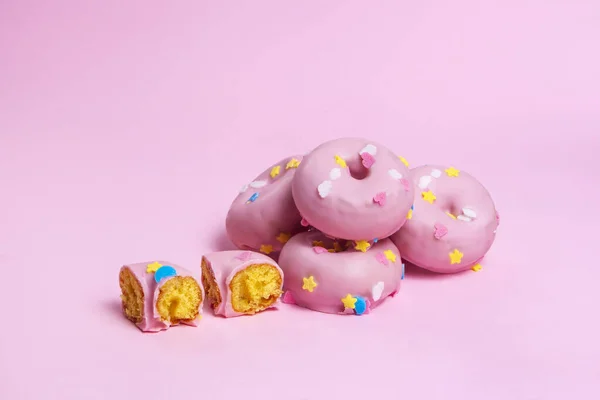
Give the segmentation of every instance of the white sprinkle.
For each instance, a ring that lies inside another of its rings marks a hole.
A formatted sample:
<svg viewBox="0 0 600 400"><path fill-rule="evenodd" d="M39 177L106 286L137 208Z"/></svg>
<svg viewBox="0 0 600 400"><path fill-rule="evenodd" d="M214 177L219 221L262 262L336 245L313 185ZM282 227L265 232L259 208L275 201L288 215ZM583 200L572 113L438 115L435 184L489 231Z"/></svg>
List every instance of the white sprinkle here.
<svg viewBox="0 0 600 400"><path fill-rule="evenodd" d="M390 169L388 172L389 175L394 179L398 180L402 179L403 176L402 175L398 170L394 169Z"/></svg>
<svg viewBox="0 0 600 400"><path fill-rule="evenodd" d="M472 219L468 217L463 215L458 215L456 218L459 220L467 222L470 222L471 220Z"/></svg>
<svg viewBox="0 0 600 400"><path fill-rule="evenodd" d="M242 193L246 192L249 187L249 185L247 184L243 186L242 186L239 191L241 193Z"/></svg>
<svg viewBox="0 0 600 400"><path fill-rule="evenodd" d="M428 175L423 175L425 176L420 177L418 185L420 189L426 189L428 185L432 182L433 178L432 177Z"/></svg>
<svg viewBox="0 0 600 400"><path fill-rule="evenodd" d="M435 178L439 178L441 176L442 172L438 169L433 169L430 174L431 176Z"/></svg>
<svg viewBox="0 0 600 400"><path fill-rule="evenodd" d="M254 181L250 183L250 187L255 188L259 188L264 187L267 183L267 181Z"/></svg>
<svg viewBox="0 0 600 400"><path fill-rule="evenodd" d="M339 179L341 175L341 169L339 168L334 168L330 171L329 176L332 181Z"/></svg>
<svg viewBox="0 0 600 400"><path fill-rule="evenodd" d="M375 156L377 152L377 147L371 144L367 144L359 153L360 154L365 153L365 152L370 154L373 156Z"/></svg>
<svg viewBox="0 0 600 400"><path fill-rule="evenodd" d="M381 297L384 289L384 282L380 281L372 287L372 297L374 301L378 301Z"/></svg>
<svg viewBox="0 0 600 400"><path fill-rule="evenodd" d="M323 198L327 197L332 189L332 182L328 180L327 180L318 185L318 192L320 197Z"/></svg>
<svg viewBox="0 0 600 400"><path fill-rule="evenodd" d="M495 235L497 231L497 230L496 228L493 232Z"/></svg>
<svg viewBox="0 0 600 400"><path fill-rule="evenodd" d="M475 211L469 208L463 208L462 211L463 214L468 217L473 219L476 218L476 214Z"/></svg>

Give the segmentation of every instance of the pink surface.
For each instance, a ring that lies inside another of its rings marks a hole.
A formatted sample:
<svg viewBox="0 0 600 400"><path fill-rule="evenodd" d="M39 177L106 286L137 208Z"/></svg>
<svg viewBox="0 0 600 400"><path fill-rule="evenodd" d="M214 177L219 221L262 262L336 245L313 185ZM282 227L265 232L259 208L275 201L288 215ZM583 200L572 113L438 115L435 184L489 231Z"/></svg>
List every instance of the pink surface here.
<svg viewBox="0 0 600 400"><path fill-rule="evenodd" d="M287 400L390 398L518 400L591 399L600 397L600 328L597 317L600 270L597 264L598 151L600 147L600 58L596 49L600 32L600 2L511 0L501 2L459 1L300 1L179 2L135 1L2 1L0 7L0 244L2 328L0 335L0 399L153 399L202 397L223 399L260 398L279 391ZM328 138L365 135L394 149L414 166L427 163L450 165L473 173L491 192L502 219L497 238L480 271L442 277L408 268L401 292L364 317L350 318L326 315L283 304L279 310L233 319L217 318L206 312L198 328L180 327L145 336L119 313L118 269L125 262L158 258L198 267L203 253L230 246L224 232L224 217L239 188L279 157L306 151Z"/></svg>

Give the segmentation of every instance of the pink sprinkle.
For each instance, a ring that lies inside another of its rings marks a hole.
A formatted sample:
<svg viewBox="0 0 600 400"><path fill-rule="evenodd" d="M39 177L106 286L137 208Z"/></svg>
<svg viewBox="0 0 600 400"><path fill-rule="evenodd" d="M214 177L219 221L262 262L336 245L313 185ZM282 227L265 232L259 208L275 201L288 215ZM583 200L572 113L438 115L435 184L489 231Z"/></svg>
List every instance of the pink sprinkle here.
<svg viewBox="0 0 600 400"><path fill-rule="evenodd" d="M366 301L366 308L363 314L363 315L368 314L369 314L371 310L370 308L371 304L369 300L367 298Z"/></svg>
<svg viewBox="0 0 600 400"><path fill-rule="evenodd" d="M448 228L444 225L440 223L435 223L434 228L434 236L436 239L440 239L445 236L448 232Z"/></svg>
<svg viewBox="0 0 600 400"><path fill-rule="evenodd" d="M373 201L381 206L384 206L386 202L386 193L384 192L379 192L373 197Z"/></svg>
<svg viewBox="0 0 600 400"><path fill-rule="evenodd" d="M362 163L365 168L369 169L375 162L375 158L371 154L367 152L364 152L360 154L362 159Z"/></svg>
<svg viewBox="0 0 600 400"><path fill-rule="evenodd" d="M496 220L498 225L499 225L500 217L498 212L496 209Z"/></svg>
<svg viewBox="0 0 600 400"><path fill-rule="evenodd" d="M402 186L403 186L405 191L409 191L410 189L410 183L408 179L404 178L403 178L399 180Z"/></svg>
<svg viewBox="0 0 600 400"><path fill-rule="evenodd" d="M383 253L378 253L376 256L377 261L382 264L387 266L389 263L388 259L386 257Z"/></svg>
<svg viewBox="0 0 600 400"><path fill-rule="evenodd" d="M245 261L249 260L251 256L251 252L250 251L246 251L235 257L241 261Z"/></svg>
<svg viewBox="0 0 600 400"><path fill-rule="evenodd" d="M315 246L314 245L313 250L316 254L319 254L328 253L328 250L320 246Z"/></svg>
<svg viewBox="0 0 600 400"><path fill-rule="evenodd" d="M282 301L283 303L288 304L296 304L295 300L293 297L293 296L290 291L286 291L283 296Z"/></svg>
<svg viewBox="0 0 600 400"><path fill-rule="evenodd" d="M308 221L303 217L301 220L301 225L304 227L308 227L309 225Z"/></svg>

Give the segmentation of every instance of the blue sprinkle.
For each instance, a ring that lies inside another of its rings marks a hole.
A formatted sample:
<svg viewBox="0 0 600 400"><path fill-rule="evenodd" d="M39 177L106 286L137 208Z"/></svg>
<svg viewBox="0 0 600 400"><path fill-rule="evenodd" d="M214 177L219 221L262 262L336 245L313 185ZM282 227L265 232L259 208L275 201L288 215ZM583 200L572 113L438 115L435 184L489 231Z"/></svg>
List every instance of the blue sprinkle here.
<svg viewBox="0 0 600 400"><path fill-rule="evenodd" d="M376 239L375 237L373 240L374 243L377 243L378 241L377 237Z"/></svg>
<svg viewBox="0 0 600 400"><path fill-rule="evenodd" d="M176 270L171 266L165 265L161 267L155 272L154 278L157 284L158 283L162 280L162 279L170 277L175 276L177 275Z"/></svg>
<svg viewBox="0 0 600 400"><path fill-rule="evenodd" d="M402 269L401 280L403 280L405 275L405 265L406 264L402 263Z"/></svg>
<svg viewBox="0 0 600 400"><path fill-rule="evenodd" d="M414 210L414 203L411 207L411 210L415 211Z"/></svg>
<svg viewBox="0 0 600 400"><path fill-rule="evenodd" d="M367 305L366 300L363 298L359 296L356 296L355 299L357 300L355 304L355 308L354 310L356 314L357 315L361 315L366 311Z"/></svg>
<svg viewBox="0 0 600 400"><path fill-rule="evenodd" d="M247 203L249 203L253 202L259 197L259 193L253 193L249 199L248 199Z"/></svg>

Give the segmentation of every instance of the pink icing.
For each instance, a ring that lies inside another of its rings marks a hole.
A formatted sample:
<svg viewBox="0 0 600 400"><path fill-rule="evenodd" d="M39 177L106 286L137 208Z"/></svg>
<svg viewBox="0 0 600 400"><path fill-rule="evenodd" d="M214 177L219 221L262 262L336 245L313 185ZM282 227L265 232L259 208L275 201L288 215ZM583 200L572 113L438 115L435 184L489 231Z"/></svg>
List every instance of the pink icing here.
<svg viewBox="0 0 600 400"><path fill-rule="evenodd" d="M236 317L244 314L234 310L232 306L230 284L232 279L237 273L250 266L256 264L266 264L274 266L280 272L283 282L283 272L274 260L260 253L247 251L233 250L227 251L216 252L204 255L203 259L213 271L221 296L222 300L218 308L214 310L215 314L227 317ZM240 260L242 253L249 253L249 257L244 261ZM281 299L279 299L269 308L276 308Z"/></svg>
<svg viewBox="0 0 600 400"><path fill-rule="evenodd" d="M135 325L144 332L156 332L167 329L171 326L176 325L161 320L156 308L156 302L161 287L173 277L164 278L158 283L155 282L154 272L146 272L148 264L153 262L138 263L134 264L124 265L121 269L129 269L133 274L141 285L144 295L144 313L142 321ZM191 276L197 281L202 292L202 300L204 300L204 293L200 278L198 275L172 263L164 261L157 261L163 265L167 265L173 267L176 271L178 276ZM183 324L197 327L197 323L201 316L202 312L202 302L199 307L199 311L198 318L192 321L181 322Z"/></svg>
<svg viewBox="0 0 600 400"><path fill-rule="evenodd" d="M417 188L420 192L430 190L436 198L432 205L423 199L419 192L416 196L414 208L411 219L407 221L400 231L391 237L406 260L422 268L441 273L453 273L469 269L487 253L494 241L494 231L498 225L494 203L487 189L473 177L461 170L458 177L450 177L443 171L437 179L430 174L435 170L445 171L444 166L426 165L412 169L410 175L415 185L425 181L427 188ZM452 264L449 254L456 249L464 255L459 263ZM452 219L446 212L458 217L459 219ZM471 214L470 218L465 214Z"/></svg>
<svg viewBox="0 0 600 400"><path fill-rule="evenodd" d="M397 231L404 223L414 199L413 185L408 181L408 192L400 180L408 175L409 171L399 158L383 145L361 138L343 138L324 143L305 156L295 175L292 185L293 196L300 213L306 217L314 227L330 236L352 240L369 240L385 238ZM376 149L375 162L368 170L363 167L360 152L368 145ZM373 193L386 192L386 203L383 207L373 201ZM347 166L345 168L336 162L335 155L345 159Z"/></svg>
<svg viewBox="0 0 600 400"><path fill-rule="evenodd" d="M237 247L241 249L258 251L262 245L271 245L274 252L278 252L284 244L277 239L280 233L287 233L292 235L303 229L300 223L302 218L295 205L292 195L292 180L298 168L290 168L286 170L286 165L293 158L302 161L302 156L297 155L286 158L273 165L255 178L252 182L245 186L232 203L226 218L226 230L229 238ZM279 166L279 174L273 178L270 175L272 168ZM258 193L258 197L253 202L248 202L254 193Z"/></svg>
<svg viewBox="0 0 600 400"><path fill-rule="evenodd" d="M402 273L402 265L399 252L395 245L388 239L380 240L365 253L351 249L337 253L324 253L318 256L312 249L312 243L316 240L321 241L329 248L333 248L333 241L318 231L300 233L292 238L284 247L280 254L279 263L285 274L285 287L292 295L297 305L321 312L335 314L344 313L345 309L341 299L348 294L364 297L368 302L371 310L378 306L392 293L399 290ZM387 266L382 265L377 259L377 255L387 250L391 250L396 256L397 261ZM317 284L312 293L303 289L304 279L312 276ZM378 284L384 285L375 289Z"/></svg>

